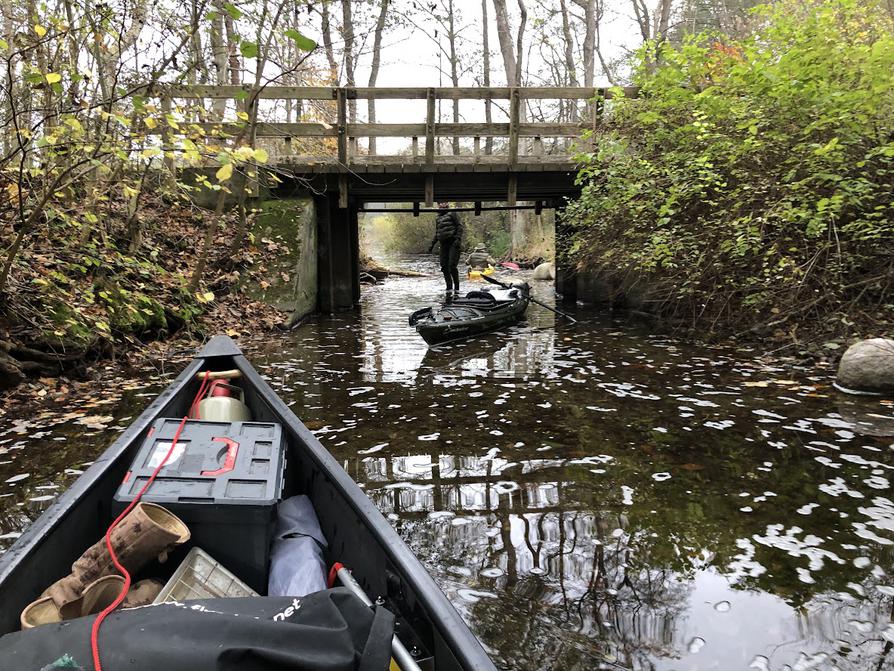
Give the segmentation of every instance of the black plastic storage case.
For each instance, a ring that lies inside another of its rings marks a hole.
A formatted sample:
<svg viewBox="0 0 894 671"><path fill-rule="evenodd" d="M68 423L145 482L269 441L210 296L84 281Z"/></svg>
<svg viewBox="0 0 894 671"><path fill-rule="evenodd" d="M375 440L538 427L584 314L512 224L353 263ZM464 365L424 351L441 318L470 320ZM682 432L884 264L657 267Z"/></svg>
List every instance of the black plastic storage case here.
<svg viewBox="0 0 894 671"><path fill-rule="evenodd" d="M266 594L269 554L275 520L276 506L282 495L285 461L281 426L277 423L255 422L220 422L189 420L185 424L173 453L143 497L144 501L162 505L181 518L191 531L191 544L199 546L259 593ZM158 419L148 434L114 498L116 508L120 513L142 488L168 451L181 419Z"/></svg>

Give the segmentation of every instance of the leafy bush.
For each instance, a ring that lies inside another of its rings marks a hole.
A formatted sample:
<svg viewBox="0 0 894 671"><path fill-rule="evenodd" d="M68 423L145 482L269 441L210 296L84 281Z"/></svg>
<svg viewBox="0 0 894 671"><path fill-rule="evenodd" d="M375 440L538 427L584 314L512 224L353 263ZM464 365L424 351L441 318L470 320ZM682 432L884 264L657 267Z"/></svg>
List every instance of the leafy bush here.
<svg viewBox="0 0 894 671"><path fill-rule="evenodd" d="M707 34L687 38L681 46L646 44L637 61L635 83L642 88L638 98L614 100L593 153L583 157L583 196L571 207L569 219L575 222L569 247L570 261L618 281L633 275L646 282L661 312L721 326L782 325L787 319L822 318L837 310L884 310L894 278L894 198L894 35L891 15L875 0L784 0L755 10L753 35L738 42Z"/></svg>
<svg viewBox="0 0 894 671"><path fill-rule="evenodd" d="M434 232L436 214L424 213L417 217L405 212L394 213L366 215L363 220L363 242L366 253L374 254L411 254L424 253L428 248ZM485 211L479 217L470 212L461 212L460 216L465 226L463 249L469 252L479 243L484 243L492 256L499 259L509 252L511 241L509 216L507 211ZM552 235L553 223L550 215L544 210L543 230L538 229L544 240L535 237L533 225L529 222L527 229L527 246L542 254L543 249L552 250ZM518 253L524 256L528 250L522 249ZM532 213L528 219L533 219Z"/></svg>

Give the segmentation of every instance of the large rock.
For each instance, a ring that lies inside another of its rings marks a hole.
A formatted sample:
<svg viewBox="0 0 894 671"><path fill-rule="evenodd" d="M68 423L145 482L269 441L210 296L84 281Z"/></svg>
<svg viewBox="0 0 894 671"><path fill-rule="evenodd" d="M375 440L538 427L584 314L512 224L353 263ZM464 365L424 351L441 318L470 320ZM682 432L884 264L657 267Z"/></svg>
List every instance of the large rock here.
<svg viewBox="0 0 894 671"><path fill-rule="evenodd" d="M534 269L532 277L533 280L555 280L555 264L551 262L546 262L539 265Z"/></svg>
<svg viewBox="0 0 894 671"><path fill-rule="evenodd" d="M837 384L847 390L882 393L894 391L894 340L883 338L874 338L860 341L849 347L842 357L838 367Z"/></svg>

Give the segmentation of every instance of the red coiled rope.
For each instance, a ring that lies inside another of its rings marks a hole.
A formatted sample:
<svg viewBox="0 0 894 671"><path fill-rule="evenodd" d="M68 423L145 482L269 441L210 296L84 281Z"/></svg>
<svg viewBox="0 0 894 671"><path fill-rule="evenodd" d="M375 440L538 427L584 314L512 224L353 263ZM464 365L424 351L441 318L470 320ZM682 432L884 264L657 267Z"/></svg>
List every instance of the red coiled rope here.
<svg viewBox="0 0 894 671"><path fill-rule="evenodd" d="M203 395L207 391L210 371L205 371L200 387L187 412L181 421L175 433L167 453L153 472L145 484L126 508L112 523L108 528L105 535L105 541L107 549L114 565L124 578L124 584L120 593L112 603L99 613L93 623L91 631L91 648L95 671L102 671L99 653L99 633L103 620L124 601L131 585L131 576L127 570L119 561L111 542L111 533L121 520L129 514L149 488L174 452L175 447L186 422L196 414L198 405Z"/></svg>

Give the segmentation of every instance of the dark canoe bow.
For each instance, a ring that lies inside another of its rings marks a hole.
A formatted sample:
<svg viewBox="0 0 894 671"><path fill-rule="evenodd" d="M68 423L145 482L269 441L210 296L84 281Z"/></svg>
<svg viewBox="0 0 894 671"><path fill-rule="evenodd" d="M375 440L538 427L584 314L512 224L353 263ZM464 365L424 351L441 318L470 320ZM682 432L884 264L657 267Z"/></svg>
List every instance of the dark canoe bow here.
<svg viewBox="0 0 894 671"><path fill-rule="evenodd" d="M322 445L267 384L229 337L215 336L171 384L146 409L78 479L16 540L0 559L0 635L19 630L19 613L50 583L69 572L72 562L94 541L101 538L111 520L111 501L132 459L154 421L160 417L182 417L198 388L197 372L239 369L247 403L257 421L279 421L287 443L288 469L284 496L306 493L312 501L329 544L327 560L343 562L373 598L384 594L387 606L403 623L400 632L408 648L419 646L432 658L434 670L495 670L494 664L434 580L367 496Z"/></svg>

